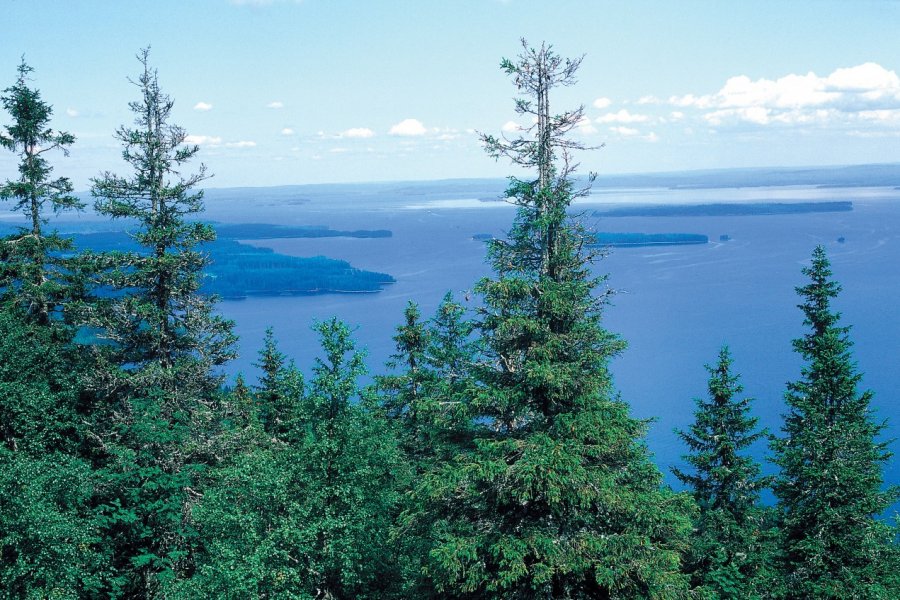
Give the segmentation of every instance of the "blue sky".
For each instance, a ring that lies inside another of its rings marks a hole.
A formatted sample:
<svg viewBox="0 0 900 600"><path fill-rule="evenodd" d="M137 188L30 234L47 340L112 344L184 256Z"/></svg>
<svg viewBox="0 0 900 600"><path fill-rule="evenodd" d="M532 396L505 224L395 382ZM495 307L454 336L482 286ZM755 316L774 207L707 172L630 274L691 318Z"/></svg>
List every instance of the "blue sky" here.
<svg viewBox="0 0 900 600"><path fill-rule="evenodd" d="M148 44L164 90L176 100L173 121L186 128L214 177L208 184L213 187L506 176L511 166L485 156L474 133L515 129L514 88L498 67L501 57L518 54L520 36L536 43L546 39L563 56L586 54L576 87L560 90L550 101L559 111L584 103L588 119L576 134L587 144L607 146L580 157L583 167L603 174L731 167L849 164L900 161L900 1L650 1L484 0L216 0L92 1L0 0L6 25L0 43L0 88L12 84L21 55L35 68L33 83L55 109L53 127L74 133L78 139L69 158L53 157L56 174L70 176L79 190L101 171L127 172L111 133L132 119L126 104L137 96L127 77L138 74L137 51ZM15 177L16 158L9 151L0 155L0 179Z"/></svg>

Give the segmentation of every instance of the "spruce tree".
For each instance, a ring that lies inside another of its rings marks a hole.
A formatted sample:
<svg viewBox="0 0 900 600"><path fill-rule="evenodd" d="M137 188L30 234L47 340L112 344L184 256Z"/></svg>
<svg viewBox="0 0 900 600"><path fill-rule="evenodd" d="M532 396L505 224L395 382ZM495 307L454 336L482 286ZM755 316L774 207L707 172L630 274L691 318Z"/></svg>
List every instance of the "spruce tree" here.
<svg viewBox="0 0 900 600"><path fill-rule="evenodd" d="M215 239L215 232L209 224L189 219L203 211L203 191L194 189L208 177L204 164L193 175L183 175L188 163L199 151L199 146L186 144L187 134L183 128L169 123L174 101L161 91L156 70L149 66L149 50L145 49L137 56L143 68L137 80L132 82L139 89L140 99L128 104L135 117L134 127L121 126L114 137L123 144L122 157L134 171L128 178L107 172L92 181L96 212L137 227L131 234L144 251L136 253L121 253L98 263L107 268L99 282L115 290L124 292L88 311L91 321L119 352L118 360L133 374L145 371L153 378L177 371L180 389L210 390L219 380L211 376L211 369L234 357L232 324L213 313L214 299L199 292L207 257L199 248ZM170 376L167 386L175 382Z"/></svg>
<svg viewBox="0 0 900 600"><path fill-rule="evenodd" d="M851 355L850 327L840 325L840 315L831 305L842 288L834 279L824 247L818 246L813 253L811 264L802 271L810 281L797 289L808 332L792 342L795 350L805 362L799 380L789 383L785 397L788 410L782 427L784 436L774 441L775 463L782 469L774 487L780 512L784 577L788 598L897 598L900 591L888 560L897 554L891 530L878 517L899 497L896 486L884 490L882 469L890 454L880 436L886 424L877 420L871 407L872 392L857 390L861 378Z"/></svg>
<svg viewBox="0 0 900 600"><path fill-rule="evenodd" d="M403 473L402 462L392 433L369 400L360 396L357 380L364 373L363 356L357 351L347 326L333 319L316 325L321 337L323 356L316 359L311 380L302 397L295 399L300 411L282 439L268 437L266 442L236 456L220 468L215 481L193 512L205 547L198 556L195 576L175 587L185 597L232 597L373 599L390 598L400 586L396 555L388 540L388 530L396 515Z"/></svg>
<svg viewBox="0 0 900 600"><path fill-rule="evenodd" d="M282 439L291 434L291 430L296 424L299 399L303 397L303 389L304 383L302 373L294 366L292 360L288 365L285 355L279 350L271 327L266 330L262 349L259 353L259 361L254 365L262 370L262 376L255 392L255 399L264 431L269 435Z"/></svg>
<svg viewBox="0 0 900 600"><path fill-rule="evenodd" d="M473 384L470 373L477 351L471 339L472 323L464 320L464 308L454 301L452 294L447 292L433 317L426 322L422 321L419 307L410 300L404 312L405 322L398 327L394 338L396 350L386 366L395 373L376 377L377 386L382 396L382 411L399 426L400 445L419 473L425 471L436 461L452 457L460 441L466 437L468 430L467 396L471 393Z"/></svg>
<svg viewBox="0 0 900 600"><path fill-rule="evenodd" d="M4 301L15 305L30 319L42 324L49 324L53 313L57 310L66 293L65 273L59 253L71 248L71 241L45 229L49 210L55 213L65 210L80 209L83 205L73 194L72 183L65 177L52 179L52 169L45 155L57 149L67 156L75 139L72 134L54 130L49 125L53 108L43 100L39 91L29 86L29 74L34 70L23 60L18 68L18 77L15 84L5 89L0 101L14 121L6 127L7 135L0 134L0 145L19 155L19 179L0 184L0 199L14 201L16 209L28 219L30 226L22 228L15 234L0 240L0 287Z"/></svg>
<svg viewBox="0 0 900 600"><path fill-rule="evenodd" d="M743 390L738 375L732 372L732 358L727 346L722 346L715 366L706 366L708 373L708 399L696 399L695 421L687 431L677 431L691 452L683 458L694 469L690 473L674 467L673 473L689 487L700 510L695 527L686 567L692 578L693 585L701 588L712 598L750 599L766 596L773 588L768 567L772 559L771 533L766 510L759 505L761 491L768 485L768 479L762 476L760 466L747 452L752 445L768 434L757 427L758 419L750 415L752 400L736 398Z"/></svg>
<svg viewBox="0 0 900 600"><path fill-rule="evenodd" d="M89 384L96 395L95 431L103 441L101 463L105 479L98 509L106 525L105 534L113 550L111 594L151 596L178 575L191 571L194 532L185 517L197 500L200 473L216 462L217 438L224 423L225 407L218 392L220 377L213 369L233 356L231 324L213 313L214 299L199 293L202 271L209 261L198 246L215 238L211 226L189 219L203 210L202 193L194 188L208 176L202 164L194 175L183 175L199 147L186 144L186 131L169 122L174 103L160 88L156 70L150 67L147 49L138 55L142 70L134 82L140 98L128 105L135 116L134 127L121 126L114 136L123 144L123 158L134 171L127 177L107 172L92 182L96 211L122 221L141 248L140 252L85 256L94 267L97 283L109 292L80 307L78 314L108 343L94 346L97 366Z"/></svg>
<svg viewBox="0 0 900 600"><path fill-rule="evenodd" d="M439 443L438 453L442 460L451 458L460 446L466 444L471 434L470 403L476 384L473 375L473 367L480 359L478 344L473 335L475 323L466 317L466 309L455 300L451 292L447 292L427 326L428 342L425 353L426 361L434 374L430 394L437 402L436 421L436 433Z"/></svg>
<svg viewBox="0 0 900 600"><path fill-rule="evenodd" d="M388 418L399 424L400 447L420 472L433 458L433 447L435 400L431 395L431 388L434 381L434 374L430 369L426 358L429 336L417 305L410 300L404 312L404 323L398 327L394 338L396 349L386 366L398 373L376 377L377 386L383 397L382 407Z"/></svg>
<svg viewBox="0 0 900 600"><path fill-rule="evenodd" d="M648 424L633 417L614 391L607 363L622 349L623 343L600 325L603 295L596 295L601 282L590 273L589 237L566 213L576 195L570 151L582 147L566 135L584 118L582 108L558 114L549 113L549 94L555 87L573 85L581 59L564 60L547 45L532 49L523 41L524 52L515 61L504 59L501 65L524 97L515 100L518 114L534 118L535 124L519 139L505 140L486 135L481 138L490 154L536 170L534 180L511 179L507 196L519 209L508 239L492 242L488 253L496 275L477 284L484 304L479 327L484 358L472 369L478 387L471 402L472 422L477 429L473 443L423 478L416 491L423 512L407 521L428 521L431 545L424 571L439 597L473 598L599 598L676 597L687 592L687 579L678 570L690 523L690 498L663 490L661 476L643 442Z"/></svg>

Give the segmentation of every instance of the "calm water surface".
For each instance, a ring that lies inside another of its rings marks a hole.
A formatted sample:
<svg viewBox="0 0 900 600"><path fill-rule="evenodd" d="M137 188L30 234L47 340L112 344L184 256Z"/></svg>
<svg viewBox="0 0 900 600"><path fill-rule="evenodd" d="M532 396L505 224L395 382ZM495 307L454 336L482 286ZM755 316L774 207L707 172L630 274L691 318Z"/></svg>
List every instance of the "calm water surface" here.
<svg viewBox="0 0 900 600"><path fill-rule="evenodd" d="M836 188L785 187L714 190L604 190L579 202L575 209L588 216L600 203L679 203L753 201L853 200L854 211L779 216L582 218L586 225L598 231L676 232L708 234L711 244L693 246L617 249L594 266L598 274L609 274L608 285L617 292L605 313L605 326L628 341L628 349L611 364L619 391L639 418L654 418L647 441L665 472L685 451L672 430L689 426L694 408L692 398L705 394L706 376L703 364L713 362L722 343L730 345L747 394L755 399L755 411L764 426L779 431L784 384L798 376L800 366L789 341L805 332L794 288L805 283L800 272L817 243L827 246L836 278L844 287L836 305L849 325L864 386L874 390L877 416L889 419L888 439L900 435L900 415L895 395L900 386L897 353L900 327L893 300L900 295L900 191L880 188ZM336 316L356 327L357 341L368 351L370 371L379 373L392 350L391 336L409 299L418 303L426 316L432 314L444 293L451 289L461 300L478 279L489 274L484 244L471 239L476 232L503 236L515 214L510 206L473 197L394 195L387 193L372 198L312 197L302 203L254 205L253 200L207 203L210 218L222 221L320 225L343 229L391 229L392 239L292 239L256 240L251 243L296 256L324 255L350 261L355 267L391 273L398 281L377 294L260 298L220 303L221 312L235 320L242 355L228 370L255 377L254 363L266 326L274 327L281 349L306 370L319 349L309 326L316 320ZM886 477L900 482L899 462L893 458ZM723 233L731 240L718 242Z"/></svg>

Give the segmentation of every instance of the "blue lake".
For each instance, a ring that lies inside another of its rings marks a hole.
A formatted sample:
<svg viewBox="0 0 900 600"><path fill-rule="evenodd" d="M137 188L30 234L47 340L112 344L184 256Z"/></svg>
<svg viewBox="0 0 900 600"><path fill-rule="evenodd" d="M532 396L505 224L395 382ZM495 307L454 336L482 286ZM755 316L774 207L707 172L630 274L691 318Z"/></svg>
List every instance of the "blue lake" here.
<svg viewBox="0 0 900 600"><path fill-rule="evenodd" d="M661 189L603 190L579 201L573 208L588 227L598 231L706 234L710 244L617 249L594 265L598 274L609 274L608 285L617 292L605 313L605 326L628 341L628 349L612 363L617 387L637 417L654 418L647 441L665 473L685 451L672 430L691 423L695 397L706 394L705 363L713 362L722 343L730 345L747 394L755 399L755 410L763 425L778 433L785 382L798 377L800 364L790 345L804 330L794 288L805 283L801 271L816 244L826 245L837 281L845 288L837 304L856 344L855 354L865 387L873 389L878 417L890 420L886 438L899 437L900 417L894 391L900 388L898 358L899 322L893 300L900 295L900 192L890 188L769 187L765 188L678 190ZM339 229L391 229L394 236L382 239L327 238L255 240L250 243L295 256L322 255L347 260L356 267L390 273L398 280L378 294L359 294L258 298L220 303L221 312L236 322L242 356L227 369L255 378L254 362L266 327L274 327L281 349L306 371L318 349L310 324L334 315L356 327L357 341L368 351L370 371L379 373L392 350L392 334L409 299L418 303L427 317L448 289L462 299L478 279L489 274L484 244L471 238L481 232L501 237L509 227L515 210L505 203L485 200L498 197L503 182L495 186L481 184L462 191L434 184L303 188L302 197L253 199L262 189L224 196L209 192L206 216L216 221L324 225ZM723 202L792 202L851 200L853 211L771 216L593 218L593 209L614 204L677 204ZM887 481L900 482L900 463L896 458L888 465Z"/></svg>

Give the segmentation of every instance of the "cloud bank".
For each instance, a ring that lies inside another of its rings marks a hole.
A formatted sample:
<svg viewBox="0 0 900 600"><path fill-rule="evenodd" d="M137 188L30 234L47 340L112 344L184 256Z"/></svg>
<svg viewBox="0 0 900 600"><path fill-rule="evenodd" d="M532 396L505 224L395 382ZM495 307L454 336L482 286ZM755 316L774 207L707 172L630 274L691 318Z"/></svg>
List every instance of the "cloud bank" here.
<svg viewBox="0 0 900 600"><path fill-rule="evenodd" d="M667 100L670 105L679 108L700 110L708 124L714 126L742 123L760 126L773 125L825 125L839 123L900 123L900 78L895 71L887 69L875 63L870 62L852 67L837 69L827 76L820 76L812 72L804 74L789 74L777 79L751 79L744 75L732 77L715 94L672 96Z"/></svg>

